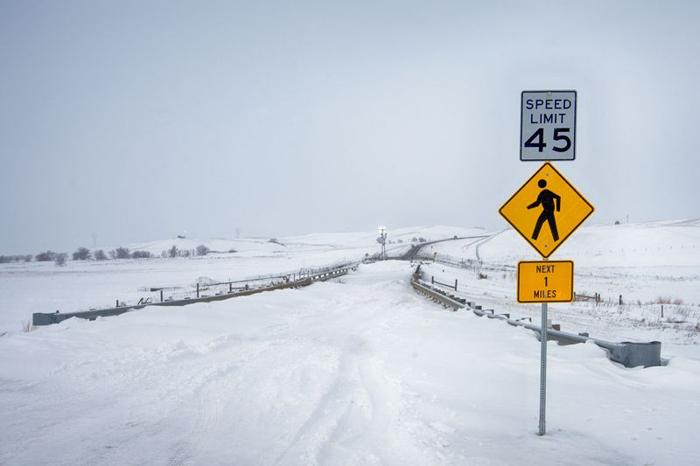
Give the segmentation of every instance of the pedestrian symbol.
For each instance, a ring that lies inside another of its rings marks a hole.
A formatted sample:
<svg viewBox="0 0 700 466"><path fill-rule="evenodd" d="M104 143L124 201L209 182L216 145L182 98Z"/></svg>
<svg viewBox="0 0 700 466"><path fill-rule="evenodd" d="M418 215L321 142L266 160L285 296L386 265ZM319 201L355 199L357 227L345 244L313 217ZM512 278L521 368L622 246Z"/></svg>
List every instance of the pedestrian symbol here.
<svg viewBox="0 0 700 466"><path fill-rule="evenodd" d="M556 202L556 211L560 212L560 196L546 189L543 189L539 194L535 202L527 206L528 210L541 205L543 210L537 220L534 231L531 238L537 240L541 228L544 222L547 221L552 234L553 240L556 241L559 239L554 212L555 200ZM546 180L540 179L538 183L539 188L545 188L547 184Z"/></svg>
<svg viewBox="0 0 700 466"><path fill-rule="evenodd" d="M573 233L594 210L592 205L549 163L545 163L499 210L500 214L544 257L548 257Z"/></svg>

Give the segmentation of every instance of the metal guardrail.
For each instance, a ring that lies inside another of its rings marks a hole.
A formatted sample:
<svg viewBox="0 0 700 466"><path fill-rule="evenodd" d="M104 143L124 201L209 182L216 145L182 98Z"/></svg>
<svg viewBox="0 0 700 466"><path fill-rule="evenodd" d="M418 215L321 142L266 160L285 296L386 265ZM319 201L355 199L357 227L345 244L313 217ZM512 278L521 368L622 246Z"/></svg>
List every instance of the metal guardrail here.
<svg viewBox="0 0 700 466"><path fill-rule="evenodd" d="M556 341L561 345L567 345L591 342L604 349L608 358L628 368L639 367L653 367L663 365L661 354L661 342L657 341L647 342L614 342L590 337L587 333L576 334L548 328L546 339ZM462 309L469 309L476 315L505 321L510 325L526 328L536 333L539 340L541 333L541 327L527 322L530 318L512 319L509 313L498 314L492 309L484 309L480 306L463 298L447 292L422 281L420 277L420 267L418 267L411 280L412 287L417 291L432 300L455 311Z"/></svg>
<svg viewBox="0 0 700 466"><path fill-rule="evenodd" d="M251 295L274 290L304 287L318 281L324 281L346 275L351 270L357 270L358 263L354 262L336 266L311 269L305 269L300 278L279 283L273 283L267 286L257 287L239 288L234 291L222 292L209 296L202 296L173 300L165 300L158 302L139 303L135 305L128 305L70 313L32 313L32 326L42 326L55 324L73 317L90 320L94 320L98 317L114 316L141 309L150 306L183 306L196 303L218 301L238 297ZM252 281L259 281L259 277L255 277Z"/></svg>
<svg viewBox="0 0 700 466"><path fill-rule="evenodd" d="M408 251L402 255L394 258L404 260L413 260L418 259L422 257L421 250L427 246L433 245L438 243L457 240L471 239L478 238L488 238L490 235L476 235L472 236L454 236L450 238L445 238L437 240L428 241L421 243L412 245Z"/></svg>
<svg viewBox="0 0 700 466"><path fill-rule="evenodd" d="M432 255L423 253L419 253L414 257L417 259L438 263L454 267L477 271L510 272L514 272L516 267L506 264L488 263L475 259L456 258L445 254Z"/></svg>
<svg viewBox="0 0 700 466"><path fill-rule="evenodd" d="M446 307L456 311L465 307L467 303L465 299L452 295L448 295L443 291L426 284L420 283L420 280L411 280L412 287L417 291L432 300Z"/></svg>

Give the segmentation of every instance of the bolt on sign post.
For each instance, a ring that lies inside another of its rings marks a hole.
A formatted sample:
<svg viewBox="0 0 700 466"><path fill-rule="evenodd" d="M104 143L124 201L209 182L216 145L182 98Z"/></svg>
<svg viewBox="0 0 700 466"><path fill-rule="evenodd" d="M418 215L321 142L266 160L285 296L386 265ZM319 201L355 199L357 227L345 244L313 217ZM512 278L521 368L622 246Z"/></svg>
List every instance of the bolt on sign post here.
<svg viewBox="0 0 700 466"><path fill-rule="evenodd" d="M539 417L538 434L543 436L546 431L546 419L547 315L549 302L570 302L573 298L573 261L548 261L548 257L595 211L593 207L563 175L556 170L550 161L575 161L577 91L564 91L522 91L521 96L521 117L520 160L545 162L506 202L498 211L508 222L542 257L542 261L523 261L518 263L517 295L519 303L541 303L541 328L540 333L541 349Z"/></svg>

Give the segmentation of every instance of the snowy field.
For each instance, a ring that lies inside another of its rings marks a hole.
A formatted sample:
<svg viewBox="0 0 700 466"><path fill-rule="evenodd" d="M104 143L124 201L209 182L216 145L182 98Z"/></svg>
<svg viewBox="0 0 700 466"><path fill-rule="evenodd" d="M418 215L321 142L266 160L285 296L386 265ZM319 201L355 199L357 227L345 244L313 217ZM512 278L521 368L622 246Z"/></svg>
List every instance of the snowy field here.
<svg viewBox="0 0 700 466"><path fill-rule="evenodd" d="M574 289L576 293L592 296L598 292L603 301L598 304L591 302L559 303L550 305L549 319L562 325L562 330L581 332L587 331L593 336L618 340L649 341L658 340L663 342L662 355L673 355L677 352L694 351L700 341L700 220L622 225L581 227L550 259L572 259L575 263ZM458 279L458 293L497 311L538 318L540 305L517 305L515 266L519 260L538 260L534 251L514 230L507 230L487 238L452 241L427 246L425 255L431 257L437 252L437 260L466 261L468 269L437 263L423 265L427 278L434 276L439 282L451 284ZM618 304L622 295L623 305ZM481 267L476 267L480 259Z"/></svg>
<svg viewBox="0 0 700 466"><path fill-rule="evenodd" d="M292 272L304 267L318 267L346 260L357 260L379 251L375 232L317 234L277 239L279 244L260 239L208 240L190 239L175 239L128 245L130 251L145 250L157 255L175 245L180 250L191 250L204 243L214 252L206 256L168 259L130 259L111 261L67 261L65 267L57 267L53 262L0 264L0 334L19 332L35 312L72 312L114 306L116 300L134 305L141 297L147 296L146 288L163 286L176 288L175 292L191 289L199 279L219 281L238 280L257 275ZM407 251L413 238L431 240L479 234L484 230L434 226L393 230L387 250L394 255Z"/></svg>
<svg viewBox="0 0 700 466"><path fill-rule="evenodd" d="M604 297L617 299L621 293L625 302L652 302L664 297L695 305L700 304L700 220L683 221L582 227L563 244L550 259L555 260L574 259L576 278L575 287L577 292L590 293L598 292ZM428 250L443 255L468 259L480 259L484 264L513 269L519 260L539 260L537 253L511 228L488 238L446 242L434 245Z"/></svg>
<svg viewBox="0 0 700 466"><path fill-rule="evenodd" d="M700 403L700 361L677 356L667 367L627 370L609 362L599 348L588 344L562 348L550 343L548 437L536 437L539 345L532 333L464 312L450 313L412 292L409 286L410 264L392 261L362 266L359 271L337 281L220 302L173 309L151 309L91 322L76 320L0 339L0 360L3 438L0 453L1 464L338 464L460 464L481 465L524 464L699 464L696 442Z"/></svg>
<svg viewBox="0 0 700 466"><path fill-rule="evenodd" d="M627 369L610 362L596 345L549 346L548 391L548 436L537 437L539 344L531 332L465 312L448 312L414 292L409 285L412 264L400 260L361 265L358 271L328 283L179 308L150 308L92 322L76 319L22 333L21 326L34 312L71 311L113 304L115 299L134 303L148 286L190 287L202 278L232 280L355 259L378 252L375 233L318 234L278 240L169 240L128 246L158 253L174 244L184 250L204 243L217 252L205 257L87 262L10 264L0 265L0 422L3 426L0 464L164 464L330 464L461 464L478 465L549 464L700 465L695 439L700 428L700 306L700 225L694 221L583 227L552 257L576 261L576 292L601 293L605 303L552 304L549 317L567 331L588 331L594 336L614 340L661 341L666 367ZM509 230L482 237L426 245L425 254L449 259L482 261L480 270L425 263L424 272L446 282L459 280L459 293L496 311L538 317L539 306L515 304L515 262L535 257L524 241ZM429 227L390 231L389 249L396 254L407 251L413 236L430 240L487 234L481 228ZM661 319L659 297L670 300Z"/></svg>

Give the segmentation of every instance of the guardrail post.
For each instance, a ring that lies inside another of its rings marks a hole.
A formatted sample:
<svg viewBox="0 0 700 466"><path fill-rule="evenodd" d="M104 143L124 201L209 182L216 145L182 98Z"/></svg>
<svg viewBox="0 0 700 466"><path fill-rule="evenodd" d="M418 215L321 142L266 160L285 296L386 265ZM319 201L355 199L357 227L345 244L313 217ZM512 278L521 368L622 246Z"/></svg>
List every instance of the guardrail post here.
<svg viewBox="0 0 700 466"><path fill-rule="evenodd" d="M200 287L198 282L196 285L196 295L198 299L200 296Z"/></svg>
<svg viewBox="0 0 700 466"><path fill-rule="evenodd" d="M455 279L455 283L454 287L455 291L457 291L458 283L458 279Z"/></svg>
<svg viewBox="0 0 700 466"><path fill-rule="evenodd" d="M658 341L653 341L644 343L632 342L623 342L606 347L609 352L610 359L623 365L628 368L641 366L648 367L660 366L662 364L660 353L662 344Z"/></svg>
<svg viewBox="0 0 700 466"><path fill-rule="evenodd" d="M162 304L163 300L163 291L161 288L160 293L160 301Z"/></svg>

